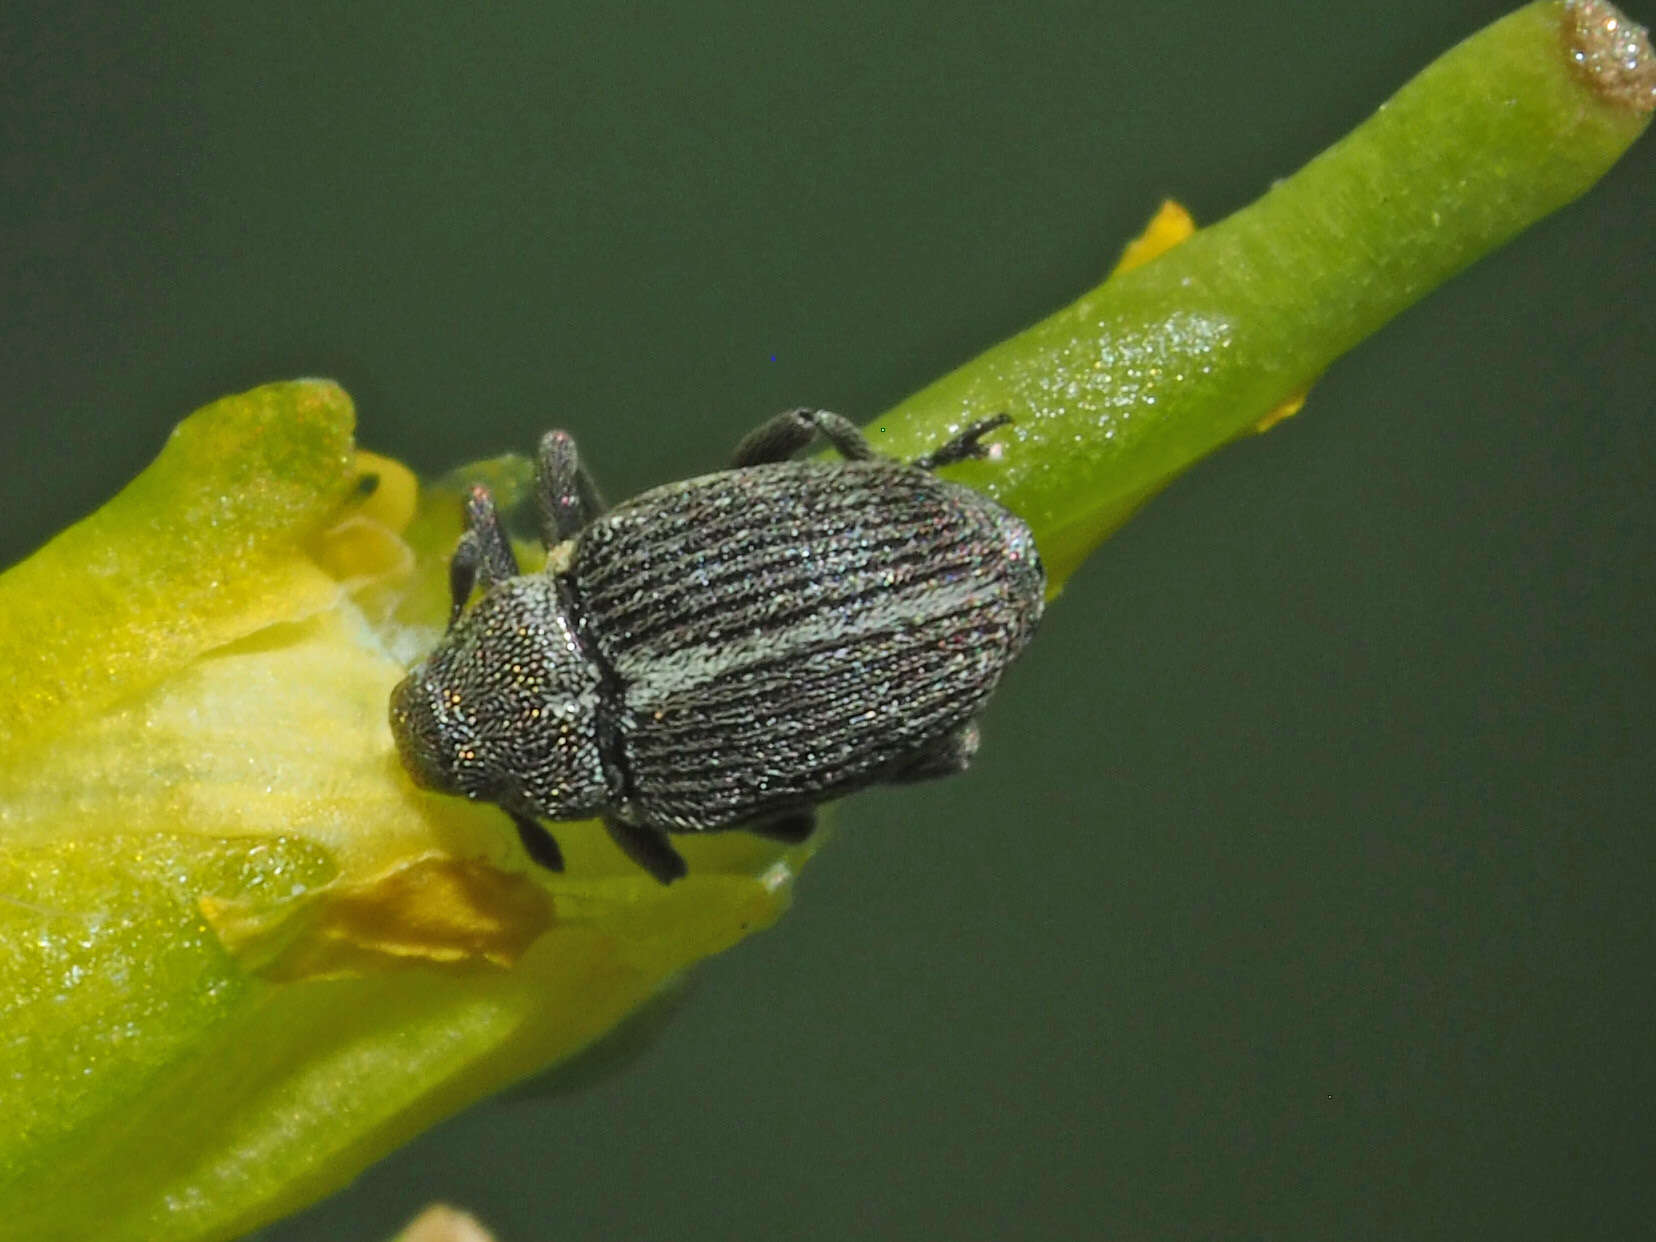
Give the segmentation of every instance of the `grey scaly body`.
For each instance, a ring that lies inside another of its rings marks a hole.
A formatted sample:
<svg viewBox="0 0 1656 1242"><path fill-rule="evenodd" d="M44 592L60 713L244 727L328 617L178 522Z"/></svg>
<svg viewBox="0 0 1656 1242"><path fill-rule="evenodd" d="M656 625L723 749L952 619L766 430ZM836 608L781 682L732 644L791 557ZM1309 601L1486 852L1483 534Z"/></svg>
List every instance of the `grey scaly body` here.
<svg viewBox="0 0 1656 1242"><path fill-rule="evenodd" d="M982 453L979 438L1005 419L988 420L911 465L875 455L852 425L823 411L792 411L763 426L739 447L736 469L659 487L604 513L566 433L552 432L542 442L540 491L549 571L519 576L487 494L475 488L468 505L469 529L454 560L455 620L441 644L393 693L391 721L405 765L421 785L499 804L512 815L532 856L556 868L562 857L539 820L601 817L627 853L664 883L685 870L664 834L741 827L793 841L809 832L814 805L875 783L917 780L963 770L977 744L975 717L1040 618L1045 581L1032 537L1020 519L979 493L935 476L932 467ZM835 462L785 460L819 431L848 459ZM462 612L475 574L485 589L476 606Z"/></svg>

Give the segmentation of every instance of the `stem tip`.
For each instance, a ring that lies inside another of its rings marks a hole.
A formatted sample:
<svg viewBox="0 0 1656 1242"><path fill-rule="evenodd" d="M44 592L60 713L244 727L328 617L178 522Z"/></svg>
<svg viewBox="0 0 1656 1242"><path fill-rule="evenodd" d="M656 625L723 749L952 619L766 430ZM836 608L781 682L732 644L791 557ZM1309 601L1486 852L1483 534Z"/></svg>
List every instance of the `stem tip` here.
<svg viewBox="0 0 1656 1242"><path fill-rule="evenodd" d="M1565 0L1565 32L1570 57L1595 90L1607 100L1641 114L1656 110L1656 61L1646 29L1631 21L1607 0Z"/></svg>

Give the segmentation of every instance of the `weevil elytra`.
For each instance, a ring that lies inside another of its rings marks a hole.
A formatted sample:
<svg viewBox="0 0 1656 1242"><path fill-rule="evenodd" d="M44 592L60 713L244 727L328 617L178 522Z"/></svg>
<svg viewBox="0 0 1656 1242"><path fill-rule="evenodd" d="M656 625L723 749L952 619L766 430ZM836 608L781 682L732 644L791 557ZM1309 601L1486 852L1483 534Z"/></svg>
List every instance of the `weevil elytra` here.
<svg viewBox="0 0 1656 1242"><path fill-rule="evenodd" d="M979 744L975 718L1042 616L1045 580L1032 535L1021 519L976 491L937 477L935 468L985 454L982 438L1010 418L987 418L912 463L878 455L848 419L801 408L775 417L741 441L729 470L659 487L607 511L567 432L549 431L539 445L537 501L549 559L544 572L521 574L489 492L474 487L466 500L466 527L450 565L452 611L446 636L391 694L390 722L402 760L418 785L497 804L510 815L531 858L554 871L564 866L557 842L541 821L600 817L621 849L664 884L687 870L667 834L741 828L784 841L800 841L813 829L815 805L874 784L917 781L963 771ZM839 461L791 460L819 434L838 452Z"/></svg>

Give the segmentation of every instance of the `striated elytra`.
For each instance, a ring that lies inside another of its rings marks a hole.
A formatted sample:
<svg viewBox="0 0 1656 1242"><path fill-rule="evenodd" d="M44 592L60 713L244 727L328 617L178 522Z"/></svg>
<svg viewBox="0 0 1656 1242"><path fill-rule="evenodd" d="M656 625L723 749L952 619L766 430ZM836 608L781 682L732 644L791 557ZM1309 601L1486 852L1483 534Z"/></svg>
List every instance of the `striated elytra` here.
<svg viewBox="0 0 1656 1242"><path fill-rule="evenodd" d="M986 419L913 463L878 456L852 423L830 412L799 409L772 418L740 443L733 469L653 489L607 512L567 432L549 431L539 446L538 505L549 556L545 572L521 575L488 491L473 487L466 502L467 527L451 562L452 611L447 635L392 693L390 719L399 752L413 780L426 788L497 804L512 817L530 857L556 871L564 866L557 843L540 821L601 817L620 848L664 884L686 873L666 834L740 828L785 841L800 841L813 829L815 805L873 784L915 781L964 771L977 745L976 716L1042 616L1045 576L1029 529L1019 518L978 492L935 476L934 468L986 453L981 438L1010 419ZM819 434L839 452L839 461L789 460Z"/></svg>

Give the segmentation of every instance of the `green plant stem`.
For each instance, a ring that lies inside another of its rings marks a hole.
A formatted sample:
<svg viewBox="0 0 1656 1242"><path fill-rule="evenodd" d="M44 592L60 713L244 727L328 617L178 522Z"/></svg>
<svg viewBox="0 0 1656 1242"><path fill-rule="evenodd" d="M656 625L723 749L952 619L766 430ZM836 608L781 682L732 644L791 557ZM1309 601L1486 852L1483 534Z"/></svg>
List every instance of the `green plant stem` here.
<svg viewBox="0 0 1656 1242"><path fill-rule="evenodd" d="M738 832L695 842L691 877L665 891L643 879L597 832L571 835L569 873L544 887L512 871L505 831L475 806L419 797L391 753L383 706L401 667L361 618L325 611L340 593L305 550L354 487L348 399L328 385L262 389L199 415L142 482L0 579L0 669L14 693L0 742L0 1009L13 1057L0 1081L0 1238L199 1242L227 1238L314 1200L445 1114L588 1045L690 964L770 922L786 899L770 848ZM1358 130L1256 202L922 390L871 428L882 449L915 455L967 421L1006 409L1018 419L1000 460L958 470L1030 519L1057 585L1098 540L1177 473L1280 407L1349 347L1449 276L1593 184L1646 125L1651 100L1651 60L1588 55L1596 80L1572 57L1571 33L1609 20L1598 6L1545 0L1485 29L1434 63ZM235 938L285 910L299 936L324 900L361 916L350 960L271 974ZM445 876L462 896L483 871L493 888L555 906L549 930L530 919L523 955L505 968L458 951L509 910L501 900L452 901L443 922L426 886ZM440 532L417 521L395 545L432 584L406 596L442 625Z"/></svg>
<svg viewBox="0 0 1656 1242"><path fill-rule="evenodd" d="M978 467L970 479L1032 522L1055 585L1142 501L1199 458L1249 428L1316 378L1334 359L1439 284L1595 183L1644 128L1649 113L1596 87L1571 59L1565 4L1542 0L1484 29L1440 57L1356 130L1256 201L1144 266L1110 279L1062 310L928 386L872 425L896 452L915 452L952 426L1005 409L1017 419L1016 444L993 468Z"/></svg>

